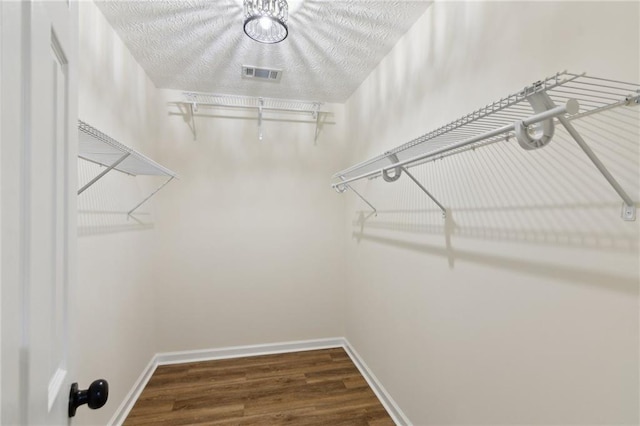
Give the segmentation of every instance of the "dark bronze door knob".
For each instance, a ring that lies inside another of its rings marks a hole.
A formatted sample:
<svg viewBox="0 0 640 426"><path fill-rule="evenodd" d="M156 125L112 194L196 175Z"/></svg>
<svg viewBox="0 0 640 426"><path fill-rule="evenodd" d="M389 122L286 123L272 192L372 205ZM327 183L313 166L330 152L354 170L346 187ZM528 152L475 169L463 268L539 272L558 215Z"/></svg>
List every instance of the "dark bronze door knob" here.
<svg viewBox="0 0 640 426"><path fill-rule="evenodd" d="M74 417L78 407L86 403L90 409L96 409L101 408L107 402L109 389L107 380L102 379L93 381L87 390L78 390L78 383L73 383L71 387L68 413L69 417Z"/></svg>

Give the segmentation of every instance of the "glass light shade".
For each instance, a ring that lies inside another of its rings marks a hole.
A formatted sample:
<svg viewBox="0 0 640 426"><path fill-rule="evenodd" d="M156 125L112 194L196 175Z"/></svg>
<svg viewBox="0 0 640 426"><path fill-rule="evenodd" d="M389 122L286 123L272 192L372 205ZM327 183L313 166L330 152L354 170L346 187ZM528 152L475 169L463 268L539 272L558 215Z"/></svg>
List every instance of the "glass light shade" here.
<svg viewBox="0 0 640 426"><path fill-rule="evenodd" d="M244 32L253 40L263 43L271 44L283 41L288 36L288 28L286 24L288 17L288 5L286 0L244 0L244 13L245 17L244 26Z"/></svg>

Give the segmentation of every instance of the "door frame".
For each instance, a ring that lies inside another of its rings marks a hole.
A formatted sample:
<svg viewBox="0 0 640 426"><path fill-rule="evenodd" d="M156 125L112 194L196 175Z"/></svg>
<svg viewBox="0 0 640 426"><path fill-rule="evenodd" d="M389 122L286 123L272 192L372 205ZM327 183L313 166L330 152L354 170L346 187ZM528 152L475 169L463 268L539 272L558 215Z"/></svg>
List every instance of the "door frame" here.
<svg viewBox="0 0 640 426"><path fill-rule="evenodd" d="M0 195L0 289L2 288L2 245L2 234L3 236L2 227L2 198ZM2 381L2 332L1 334L2 326L2 291L0 290L0 384ZM2 47L3 43L1 42L4 38L2 33L0 33L0 99L3 99L3 92L2 90L3 82L2 75L3 77L2 66L3 62ZM0 166L2 163L2 114L0 113ZM0 28L4 28L3 21L3 2L0 2ZM2 403L0 403L0 424L2 417ZM0 386L0 401L2 401L2 386ZM2 175L0 172L0 188L2 188ZM1 112L1 104L0 106L0 110Z"/></svg>
<svg viewBox="0 0 640 426"><path fill-rule="evenodd" d="M0 175L2 216L0 222L1 247L0 256L0 279L2 283L0 301L2 305L0 319L2 345L0 394L2 398L0 424L24 424L26 417L25 390L22 378L24 371L22 360L24 331L21 306L25 289L24 277L21 271L24 263L21 237L24 233L23 208L23 190L25 185L22 161L24 157L23 132L24 100L22 96L25 82L22 77L23 63L23 5L19 2L0 2L2 25L0 55L1 79L0 114L3 118L0 130Z"/></svg>
<svg viewBox="0 0 640 426"><path fill-rule="evenodd" d="M0 284L0 342L0 424L28 424L33 409L42 410L41 405L34 404L30 362L33 358L33 344L38 338L32 334L33 305L34 297L30 276L35 267L31 255L33 241L30 229L38 211L36 206L31 206L31 186L38 171L31 166L33 145L41 142L31 140L32 119L39 120L33 112L40 99L32 91L33 80L32 63L33 29L39 29L41 34L50 31L41 25L43 13L52 13L51 18L69 25L58 25L56 35L64 38L73 46L70 50L72 65L67 76L69 87L67 133L68 149L66 161L68 184L65 205L69 212L66 238L68 243L66 266L68 272L67 293L67 315L71 315L76 271L75 258L76 242L77 116L77 60L78 2L61 1L68 9L48 5L44 2L24 0L17 2L0 1L0 118ZM67 405L69 388L64 385L55 401ZM73 354L71 334L67 328L67 354ZM68 379L74 375L73 367L67 370ZM71 326L73 319L67 316L67 324ZM74 364L72 358L67 365Z"/></svg>

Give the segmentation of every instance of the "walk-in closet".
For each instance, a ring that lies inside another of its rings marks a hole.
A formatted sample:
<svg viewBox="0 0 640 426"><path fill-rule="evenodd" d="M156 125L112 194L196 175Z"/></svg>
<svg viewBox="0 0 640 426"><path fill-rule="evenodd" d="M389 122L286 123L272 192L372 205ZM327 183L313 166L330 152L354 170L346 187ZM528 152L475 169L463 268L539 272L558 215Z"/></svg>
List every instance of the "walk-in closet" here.
<svg viewBox="0 0 640 426"><path fill-rule="evenodd" d="M640 3L603 1L417 1L321 0L65 1L1 2L0 230L2 333L2 425L269 425L638 425L640 419L640 191Z"/></svg>

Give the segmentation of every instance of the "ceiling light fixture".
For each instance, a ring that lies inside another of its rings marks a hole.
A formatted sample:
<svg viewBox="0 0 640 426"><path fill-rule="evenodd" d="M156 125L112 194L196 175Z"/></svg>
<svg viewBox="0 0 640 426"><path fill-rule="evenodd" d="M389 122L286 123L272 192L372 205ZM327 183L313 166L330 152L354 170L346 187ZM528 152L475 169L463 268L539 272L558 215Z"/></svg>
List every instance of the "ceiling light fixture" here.
<svg viewBox="0 0 640 426"><path fill-rule="evenodd" d="M288 17L288 5L286 0L244 0L244 12L245 16L244 27L244 31L251 39L263 43L271 44L283 41L288 36L288 28L286 24Z"/></svg>

